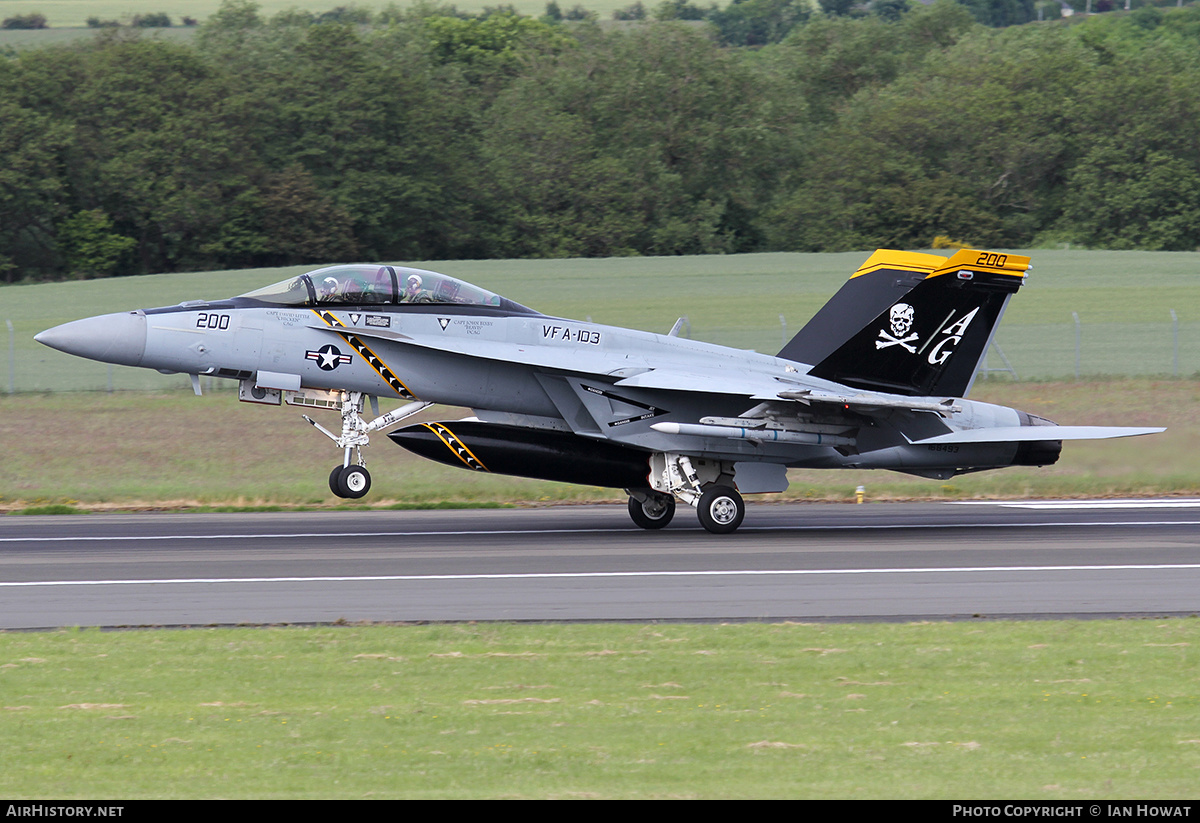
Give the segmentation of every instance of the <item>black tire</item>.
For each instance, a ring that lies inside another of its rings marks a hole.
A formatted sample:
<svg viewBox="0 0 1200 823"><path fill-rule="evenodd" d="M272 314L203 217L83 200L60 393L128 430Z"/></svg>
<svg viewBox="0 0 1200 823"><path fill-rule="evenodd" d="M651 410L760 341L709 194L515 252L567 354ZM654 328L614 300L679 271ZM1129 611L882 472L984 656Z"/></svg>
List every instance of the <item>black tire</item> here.
<svg viewBox="0 0 1200 823"><path fill-rule="evenodd" d="M344 497L339 484L341 475L344 469L343 465L336 465L331 472L329 478L329 488L334 495L340 497Z"/></svg>
<svg viewBox="0 0 1200 823"><path fill-rule="evenodd" d="M707 488L702 494L697 508L699 521L706 530L715 534L730 534L739 527L745 515L745 505L739 493L730 487L714 485Z"/></svg>
<svg viewBox="0 0 1200 823"><path fill-rule="evenodd" d="M338 480L339 496L349 499L358 499L366 495L371 485L370 475L364 466L352 465L341 470Z"/></svg>
<svg viewBox="0 0 1200 823"><path fill-rule="evenodd" d="M675 512L675 499L668 495L653 495L652 500L645 504L633 497L629 497L628 508L629 514L634 523L642 529L652 530L664 528L671 522Z"/></svg>

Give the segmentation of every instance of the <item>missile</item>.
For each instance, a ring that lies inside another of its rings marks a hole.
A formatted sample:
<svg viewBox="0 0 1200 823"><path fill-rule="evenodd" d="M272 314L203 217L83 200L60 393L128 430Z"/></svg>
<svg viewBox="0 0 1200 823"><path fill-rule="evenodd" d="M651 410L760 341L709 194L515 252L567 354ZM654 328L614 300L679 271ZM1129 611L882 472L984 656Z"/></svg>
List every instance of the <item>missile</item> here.
<svg viewBox="0 0 1200 823"><path fill-rule="evenodd" d="M624 489L649 487L649 454L605 441L595 441L569 432L521 427L467 420L423 423L404 427L387 434L391 440L415 454L449 465L473 470L538 479Z"/></svg>
<svg viewBox="0 0 1200 823"><path fill-rule="evenodd" d="M750 428L723 425L689 424L673 422L651 423L651 428L664 434L715 437L762 442L781 442L831 446L841 446L854 445L855 439L851 437L815 432L794 432L776 429Z"/></svg>

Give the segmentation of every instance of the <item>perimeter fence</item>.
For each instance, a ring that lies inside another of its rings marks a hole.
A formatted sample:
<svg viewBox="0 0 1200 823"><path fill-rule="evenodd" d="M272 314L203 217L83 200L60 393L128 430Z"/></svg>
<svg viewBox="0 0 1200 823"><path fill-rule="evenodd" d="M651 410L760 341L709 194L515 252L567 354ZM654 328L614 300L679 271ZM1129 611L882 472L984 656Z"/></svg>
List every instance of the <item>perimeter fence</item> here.
<svg viewBox="0 0 1200 823"><path fill-rule="evenodd" d="M1124 323L1091 322L1077 314L1055 324L1002 324L981 366L981 378L1004 378L1025 381L1077 379L1095 376L1146 376L1187 377L1200 376L1200 316L1187 317L1172 310L1163 322ZM104 364L69 356L42 346L32 340L32 332L8 319L5 363L0 368L0 391L9 393L30 392L144 390L162 391L191 388L188 375L163 375L151 370ZM683 322L681 335L723 345L775 354L802 323L791 324L781 315L778 327L703 327ZM237 389L233 381L202 377L204 390Z"/></svg>
<svg viewBox="0 0 1200 823"><path fill-rule="evenodd" d="M1076 313L1061 323L1025 324L1002 323L981 365L981 376L1003 376L1024 381L1074 379L1092 376L1156 376L1185 377L1200 376L1200 314L1186 319L1181 312L1170 311L1162 322L1123 323L1113 322L1090 322ZM772 353L776 353L799 327L791 327L782 315L776 329L692 328L692 337L720 344Z"/></svg>

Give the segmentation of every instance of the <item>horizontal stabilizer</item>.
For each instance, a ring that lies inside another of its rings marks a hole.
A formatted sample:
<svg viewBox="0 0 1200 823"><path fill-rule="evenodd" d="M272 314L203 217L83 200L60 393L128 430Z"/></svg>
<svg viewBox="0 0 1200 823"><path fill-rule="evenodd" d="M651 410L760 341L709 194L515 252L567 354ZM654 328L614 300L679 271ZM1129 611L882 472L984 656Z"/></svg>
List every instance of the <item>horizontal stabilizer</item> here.
<svg viewBox="0 0 1200 823"><path fill-rule="evenodd" d="M916 445L1041 441L1107 439L1153 434L1165 431L1162 427L1052 426L995 427L954 432L912 442Z"/></svg>

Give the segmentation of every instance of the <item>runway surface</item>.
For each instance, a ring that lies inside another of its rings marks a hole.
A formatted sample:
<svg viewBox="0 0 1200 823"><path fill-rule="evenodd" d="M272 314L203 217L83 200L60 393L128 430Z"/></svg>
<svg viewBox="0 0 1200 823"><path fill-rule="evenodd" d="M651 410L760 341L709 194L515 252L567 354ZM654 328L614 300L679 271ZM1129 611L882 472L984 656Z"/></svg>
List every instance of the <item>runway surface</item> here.
<svg viewBox="0 0 1200 823"><path fill-rule="evenodd" d="M298 623L346 621L932 619L973 617L1186 614L1200 611L1200 499L1159 501L972 504L750 504L744 526L734 535L714 536L700 529L691 511L681 507L672 526L657 533L633 528L622 505L437 512L404 511L217 515L146 514L0 518L0 628Z"/></svg>

